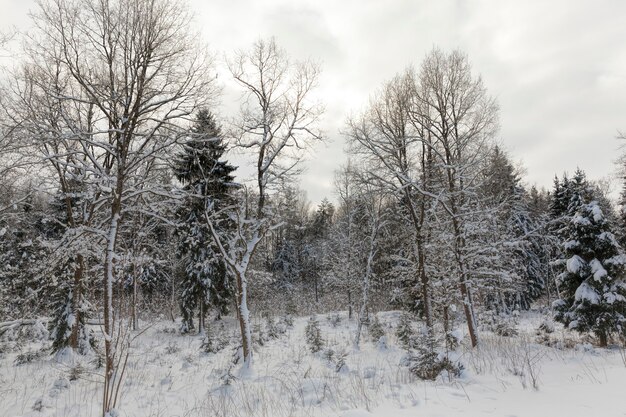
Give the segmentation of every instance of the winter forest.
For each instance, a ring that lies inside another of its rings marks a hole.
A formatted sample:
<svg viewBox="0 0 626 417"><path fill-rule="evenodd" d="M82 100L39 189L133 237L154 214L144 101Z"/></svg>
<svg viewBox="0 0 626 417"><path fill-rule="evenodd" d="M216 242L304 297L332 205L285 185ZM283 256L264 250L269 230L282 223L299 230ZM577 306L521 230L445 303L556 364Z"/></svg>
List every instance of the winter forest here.
<svg viewBox="0 0 626 417"><path fill-rule="evenodd" d="M483 416L618 416L626 413L626 216L622 210L626 195L587 175L584 166L570 172L554 172L552 188L527 183L524 169L501 136L500 106L466 51L433 47L380 85L344 119L339 133L322 130L326 101L318 92L325 66L315 59L299 60L290 55L275 38L251 37L248 48L216 56L193 29L193 10L184 2L164 0L42 0L33 7L29 32L6 32L0 42L20 45L18 57L0 77L0 416L161 416ZM299 181L305 161L316 161L316 152L330 134L342 136L347 162L335 166L332 193L313 204ZM225 77L239 89L230 115L219 110Z"/></svg>

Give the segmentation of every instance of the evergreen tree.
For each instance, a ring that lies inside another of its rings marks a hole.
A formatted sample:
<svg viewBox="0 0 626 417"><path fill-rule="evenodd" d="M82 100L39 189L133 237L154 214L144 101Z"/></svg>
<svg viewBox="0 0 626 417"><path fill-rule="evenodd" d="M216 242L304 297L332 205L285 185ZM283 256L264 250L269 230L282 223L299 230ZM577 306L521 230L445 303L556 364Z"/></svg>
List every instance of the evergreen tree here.
<svg viewBox="0 0 626 417"><path fill-rule="evenodd" d="M575 215L579 208L584 204L594 199L592 187L588 183L585 172L578 168L570 181L563 186L566 188L565 194L568 198L567 215L571 217L571 216Z"/></svg>
<svg viewBox="0 0 626 417"><path fill-rule="evenodd" d="M486 286L496 290L486 294L487 301L497 310L528 309L531 303L542 294L548 273L547 266L547 257L540 236L536 231L539 227L538 219L532 216L526 191L522 185L520 177L507 155L496 146L493 150L485 171L484 192L487 204L494 219L488 227L493 230L495 241L504 242L498 252L491 257L491 266L497 274ZM483 230L479 228L479 234L484 234Z"/></svg>
<svg viewBox="0 0 626 417"><path fill-rule="evenodd" d="M230 275L211 234L204 211L211 213L211 219L219 233L229 233L232 229L232 222L225 211L233 204L236 186L233 174L236 168L222 159L226 148L221 135L221 130L212 114L206 110L201 110L198 114L189 138L175 162L174 172L178 180L182 183L187 194L183 207L179 211L181 226L178 232L180 238L178 252L184 263L186 273L181 284L181 309L183 317L183 331L190 331L193 327L193 317L195 310L199 307L199 332L203 331L204 316L210 303L221 313L225 313L233 295Z"/></svg>
<svg viewBox="0 0 626 417"><path fill-rule="evenodd" d="M601 346L606 346L609 335L613 332L623 332L626 324L626 283L623 278L626 267L626 258L621 247L611 232L611 228L597 202L593 201L587 204L582 204L574 214L569 222L563 247L566 254L565 269L558 277L561 298L554 303L556 313L555 318L570 328L581 332L592 331L598 338Z"/></svg>

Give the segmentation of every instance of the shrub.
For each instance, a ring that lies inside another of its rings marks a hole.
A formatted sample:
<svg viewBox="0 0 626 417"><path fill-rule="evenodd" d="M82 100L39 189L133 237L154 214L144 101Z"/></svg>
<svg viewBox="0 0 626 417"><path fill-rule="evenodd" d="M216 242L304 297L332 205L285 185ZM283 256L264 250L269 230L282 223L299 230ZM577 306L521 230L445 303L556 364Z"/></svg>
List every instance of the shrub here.
<svg viewBox="0 0 626 417"><path fill-rule="evenodd" d="M42 358L46 355L43 351L28 351L17 355L16 360L15 358L14 364L18 366L24 364L33 362Z"/></svg>
<svg viewBox="0 0 626 417"><path fill-rule="evenodd" d="M266 332L267 336L271 339L275 339L279 338L281 333L282 334L286 332L285 331L284 327L280 326L278 326L276 322L272 317L268 315L266 319Z"/></svg>
<svg viewBox="0 0 626 417"><path fill-rule="evenodd" d="M69 368L68 377L69 381L73 381L77 380L84 374L85 370L81 364L78 364Z"/></svg>
<svg viewBox="0 0 626 417"><path fill-rule="evenodd" d="M341 320L342 320L340 315L336 313L332 314L329 314L327 318L328 322L330 323L332 327L336 327L340 324Z"/></svg>
<svg viewBox="0 0 626 417"><path fill-rule="evenodd" d="M538 329L538 333L536 334L544 333L549 334L554 332L555 330L555 323L550 320L545 320L539 325Z"/></svg>
<svg viewBox="0 0 626 417"><path fill-rule="evenodd" d="M321 331L317 320L314 315L309 320L305 329L306 341L309 348L312 353L319 352L322 348L324 344L323 339L321 335Z"/></svg>
<svg viewBox="0 0 626 417"><path fill-rule="evenodd" d="M180 349L178 345L174 342L169 342L165 349L164 349L166 354L173 354L178 353Z"/></svg>
<svg viewBox="0 0 626 417"><path fill-rule="evenodd" d="M411 346L411 339L413 334L413 330L411 324L411 316L406 312L401 315L396 332L396 336L398 340L399 345L405 349L409 349Z"/></svg>
<svg viewBox="0 0 626 417"><path fill-rule="evenodd" d="M368 329L371 337L372 341L376 343L383 337L385 336L385 332L381 323L377 315L374 315L374 317L370 324Z"/></svg>
<svg viewBox="0 0 626 417"><path fill-rule="evenodd" d="M216 353L225 348L228 344L228 339L222 336L225 334L223 323L220 332L221 337L215 334L213 330L212 326L207 326L205 336L202 342L201 346L201 350L206 353Z"/></svg>
<svg viewBox="0 0 626 417"><path fill-rule="evenodd" d="M493 328L494 333L500 336L505 337L510 337L517 336L518 332L513 323L505 320L501 320L496 323Z"/></svg>
<svg viewBox="0 0 626 417"><path fill-rule="evenodd" d="M437 342L431 331L425 330L412 339L413 348L409 353L408 361L409 371L422 380L435 380L441 372L446 371L455 376L459 376L463 368L460 364L453 363L447 356L438 354L437 349Z"/></svg>

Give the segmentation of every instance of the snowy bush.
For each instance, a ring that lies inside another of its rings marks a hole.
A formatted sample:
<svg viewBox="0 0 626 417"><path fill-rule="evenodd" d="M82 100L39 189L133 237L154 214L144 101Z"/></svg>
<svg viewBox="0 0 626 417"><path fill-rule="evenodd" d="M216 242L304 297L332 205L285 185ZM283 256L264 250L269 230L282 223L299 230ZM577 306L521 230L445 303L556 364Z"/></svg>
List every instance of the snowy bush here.
<svg viewBox="0 0 626 417"><path fill-rule="evenodd" d="M279 338L281 334L284 334L286 329L283 327L278 325L272 316L268 315L266 318L266 331L267 337L271 339L275 339Z"/></svg>
<svg viewBox="0 0 626 417"><path fill-rule="evenodd" d="M41 350L37 351L29 351L22 353L18 354L15 360L14 359L14 364L18 366L24 364L33 362L41 359L45 357L46 353Z"/></svg>
<svg viewBox="0 0 626 417"><path fill-rule="evenodd" d="M348 354L347 352L341 351L343 352L338 352L335 357L334 363L336 372L341 372L345 370L346 368L346 361Z"/></svg>
<svg viewBox="0 0 626 417"><path fill-rule="evenodd" d="M377 315L374 315L374 317L370 324L368 328L370 336L373 342L376 343L383 337L385 336L385 332L381 323Z"/></svg>
<svg viewBox="0 0 626 417"><path fill-rule="evenodd" d="M68 373L68 377L69 381L74 381L80 379L81 377L85 372L84 368L81 364L77 364L71 367L70 366Z"/></svg>
<svg viewBox="0 0 626 417"><path fill-rule="evenodd" d="M335 328L340 324L342 319L340 315L338 313L334 313L328 315L327 319L330 325Z"/></svg>
<svg viewBox="0 0 626 417"><path fill-rule="evenodd" d="M322 337L320 328L317 320L314 315L313 317L311 317L306 326L305 331L306 341L309 348L312 353L319 352L322 348L324 344L324 341Z"/></svg>
<svg viewBox="0 0 626 417"><path fill-rule="evenodd" d="M411 345L411 340L413 333L411 322L411 316L405 312L400 316L400 320L397 327L396 332L396 336L398 340L399 345L405 349L409 349Z"/></svg>
<svg viewBox="0 0 626 417"><path fill-rule="evenodd" d="M174 342L169 342L165 349L164 348L165 353L169 355L178 353L180 350L179 346Z"/></svg>
<svg viewBox="0 0 626 417"><path fill-rule="evenodd" d="M289 314L284 314L280 319L280 323L285 325L287 327L293 327L293 317Z"/></svg>
<svg viewBox="0 0 626 417"><path fill-rule="evenodd" d="M225 348L228 344L228 339L225 334L223 323L220 328L219 336L214 333L212 326L207 326L205 336L203 339L201 346L201 350L206 353L216 353L220 351Z"/></svg>
<svg viewBox="0 0 626 417"><path fill-rule="evenodd" d="M447 356L438 354L437 352L428 348L423 349L418 349L410 354L408 358L409 371L422 380L435 380L442 372L446 371L452 376L459 377L464 367L459 363L453 363Z"/></svg>
<svg viewBox="0 0 626 417"><path fill-rule="evenodd" d="M493 328L493 332L498 335L504 337L511 337L519 335L514 323L507 320L499 320L494 324Z"/></svg>
<svg viewBox="0 0 626 417"><path fill-rule="evenodd" d="M253 327L253 336L256 343L260 346L264 346L267 339L262 327L261 324L255 324Z"/></svg>
<svg viewBox="0 0 626 417"><path fill-rule="evenodd" d="M449 350L455 350L459 347L461 342L463 338L463 333L459 330L454 330L446 333L446 345Z"/></svg>
<svg viewBox="0 0 626 417"><path fill-rule="evenodd" d="M340 372L346 369L346 360L348 353L342 350L338 352L330 347L323 350L322 354L324 358L329 364L333 366L336 372Z"/></svg>
<svg viewBox="0 0 626 417"><path fill-rule="evenodd" d="M554 332L555 330L555 323L550 320L545 320L539 325L537 333L545 333L549 334Z"/></svg>
<svg viewBox="0 0 626 417"><path fill-rule="evenodd" d="M446 355L438 353L437 348L438 345L437 340L431 330L424 328L410 339L409 343L410 347L407 357L405 359L404 364L408 366L411 373L423 380L434 380L441 372L446 371L453 376L459 376L463 368L460 364L452 362Z"/></svg>

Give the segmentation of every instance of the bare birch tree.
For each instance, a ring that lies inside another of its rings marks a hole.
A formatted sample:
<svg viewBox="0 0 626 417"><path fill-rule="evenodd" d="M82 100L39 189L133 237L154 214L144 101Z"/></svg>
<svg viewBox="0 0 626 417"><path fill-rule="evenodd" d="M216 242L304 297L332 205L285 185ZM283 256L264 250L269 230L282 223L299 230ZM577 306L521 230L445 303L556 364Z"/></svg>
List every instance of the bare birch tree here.
<svg viewBox="0 0 626 417"><path fill-rule="evenodd" d="M320 68L311 62L290 62L285 52L279 48L273 39L268 41L262 40L256 41L250 50L240 52L227 64L236 82L244 89L244 100L241 106L241 115L230 131L236 147L252 155L255 160L254 192L247 192L242 206L236 209L237 233L227 246L219 242L223 239L210 227L227 263L235 273L237 310L242 339L242 350L245 367L250 368L252 360L252 342L248 304L248 270L251 259L258 245L272 227L276 225L273 213L266 202L272 186L285 182L298 173L304 150L313 142L321 140L322 136L316 125L323 110L310 96L317 84Z"/></svg>

